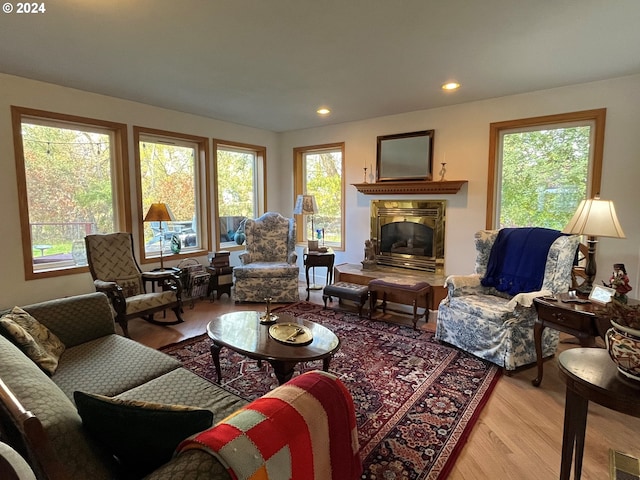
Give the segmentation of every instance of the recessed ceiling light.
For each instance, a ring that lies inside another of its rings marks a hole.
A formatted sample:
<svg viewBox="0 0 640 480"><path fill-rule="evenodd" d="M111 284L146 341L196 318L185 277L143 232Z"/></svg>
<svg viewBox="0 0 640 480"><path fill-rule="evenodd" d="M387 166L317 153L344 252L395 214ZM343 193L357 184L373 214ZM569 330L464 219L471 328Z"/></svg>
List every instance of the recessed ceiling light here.
<svg viewBox="0 0 640 480"><path fill-rule="evenodd" d="M324 116L328 115L330 113L330 109L325 107L322 107L317 110L317 112L318 114Z"/></svg>
<svg viewBox="0 0 640 480"><path fill-rule="evenodd" d="M461 86L459 83L455 82L450 82L443 84L441 88L446 91L457 90Z"/></svg>

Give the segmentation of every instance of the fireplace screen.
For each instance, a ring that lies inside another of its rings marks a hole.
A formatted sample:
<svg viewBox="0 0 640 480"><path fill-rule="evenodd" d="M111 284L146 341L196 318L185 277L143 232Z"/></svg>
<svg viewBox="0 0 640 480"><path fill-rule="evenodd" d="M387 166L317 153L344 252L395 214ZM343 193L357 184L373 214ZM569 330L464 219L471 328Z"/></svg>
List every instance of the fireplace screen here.
<svg viewBox="0 0 640 480"><path fill-rule="evenodd" d="M378 264L435 272L442 272L444 264L445 201L411 201L407 200L397 201L378 200L371 203L371 236L376 246L376 260Z"/></svg>

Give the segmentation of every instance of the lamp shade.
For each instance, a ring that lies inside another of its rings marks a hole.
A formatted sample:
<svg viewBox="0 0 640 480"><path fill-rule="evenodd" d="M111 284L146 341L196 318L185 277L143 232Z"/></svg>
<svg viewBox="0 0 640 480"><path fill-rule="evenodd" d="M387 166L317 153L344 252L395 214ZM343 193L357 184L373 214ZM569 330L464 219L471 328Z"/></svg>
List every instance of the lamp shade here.
<svg viewBox="0 0 640 480"><path fill-rule="evenodd" d="M614 204L611 200L602 200L598 197L591 199L582 200L572 218L563 230L563 233L583 235L598 237L626 238L617 217Z"/></svg>
<svg viewBox="0 0 640 480"><path fill-rule="evenodd" d="M158 222L169 221L173 221L174 217L169 208L165 203L153 203L150 207L145 216L143 222L160 221Z"/></svg>
<svg viewBox="0 0 640 480"><path fill-rule="evenodd" d="M293 212L294 214L313 215L317 213L318 209L314 195L301 195L303 194L297 196L296 203Z"/></svg>

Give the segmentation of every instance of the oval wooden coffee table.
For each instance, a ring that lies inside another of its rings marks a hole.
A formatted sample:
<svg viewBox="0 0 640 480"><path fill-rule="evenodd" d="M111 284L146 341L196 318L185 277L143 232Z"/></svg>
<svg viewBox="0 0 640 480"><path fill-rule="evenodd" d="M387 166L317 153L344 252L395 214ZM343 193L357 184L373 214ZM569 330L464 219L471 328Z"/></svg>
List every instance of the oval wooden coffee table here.
<svg viewBox="0 0 640 480"><path fill-rule="evenodd" d="M255 360L269 362L272 366L279 384L285 383L292 377L295 365L300 362L323 360L323 370L328 371L331 358L340 346L340 340L331 330L314 322L289 315L277 313L278 319L276 323L291 323L308 327L314 339L308 345L289 345L278 341L272 338L269 333L270 325L264 325L260 323L260 312L250 311L225 313L211 321L207 326L207 332L212 341L211 352L219 384L222 377L219 354L221 349L225 347Z"/></svg>

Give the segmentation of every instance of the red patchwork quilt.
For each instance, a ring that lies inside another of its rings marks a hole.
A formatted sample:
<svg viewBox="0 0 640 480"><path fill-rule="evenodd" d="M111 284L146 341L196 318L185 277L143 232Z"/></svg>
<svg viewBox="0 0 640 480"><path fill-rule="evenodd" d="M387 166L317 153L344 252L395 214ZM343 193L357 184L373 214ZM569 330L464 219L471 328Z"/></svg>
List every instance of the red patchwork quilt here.
<svg viewBox="0 0 640 480"><path fill-rule="evenodd" d="M189 449L198 448L215 455L226 468L234 480L357 480L362 472L355 419L355 412L352 397L338 378L323 371L313 371L298 376L241 409L209 429L187 439L178 446L176 453Z"/></svg>

